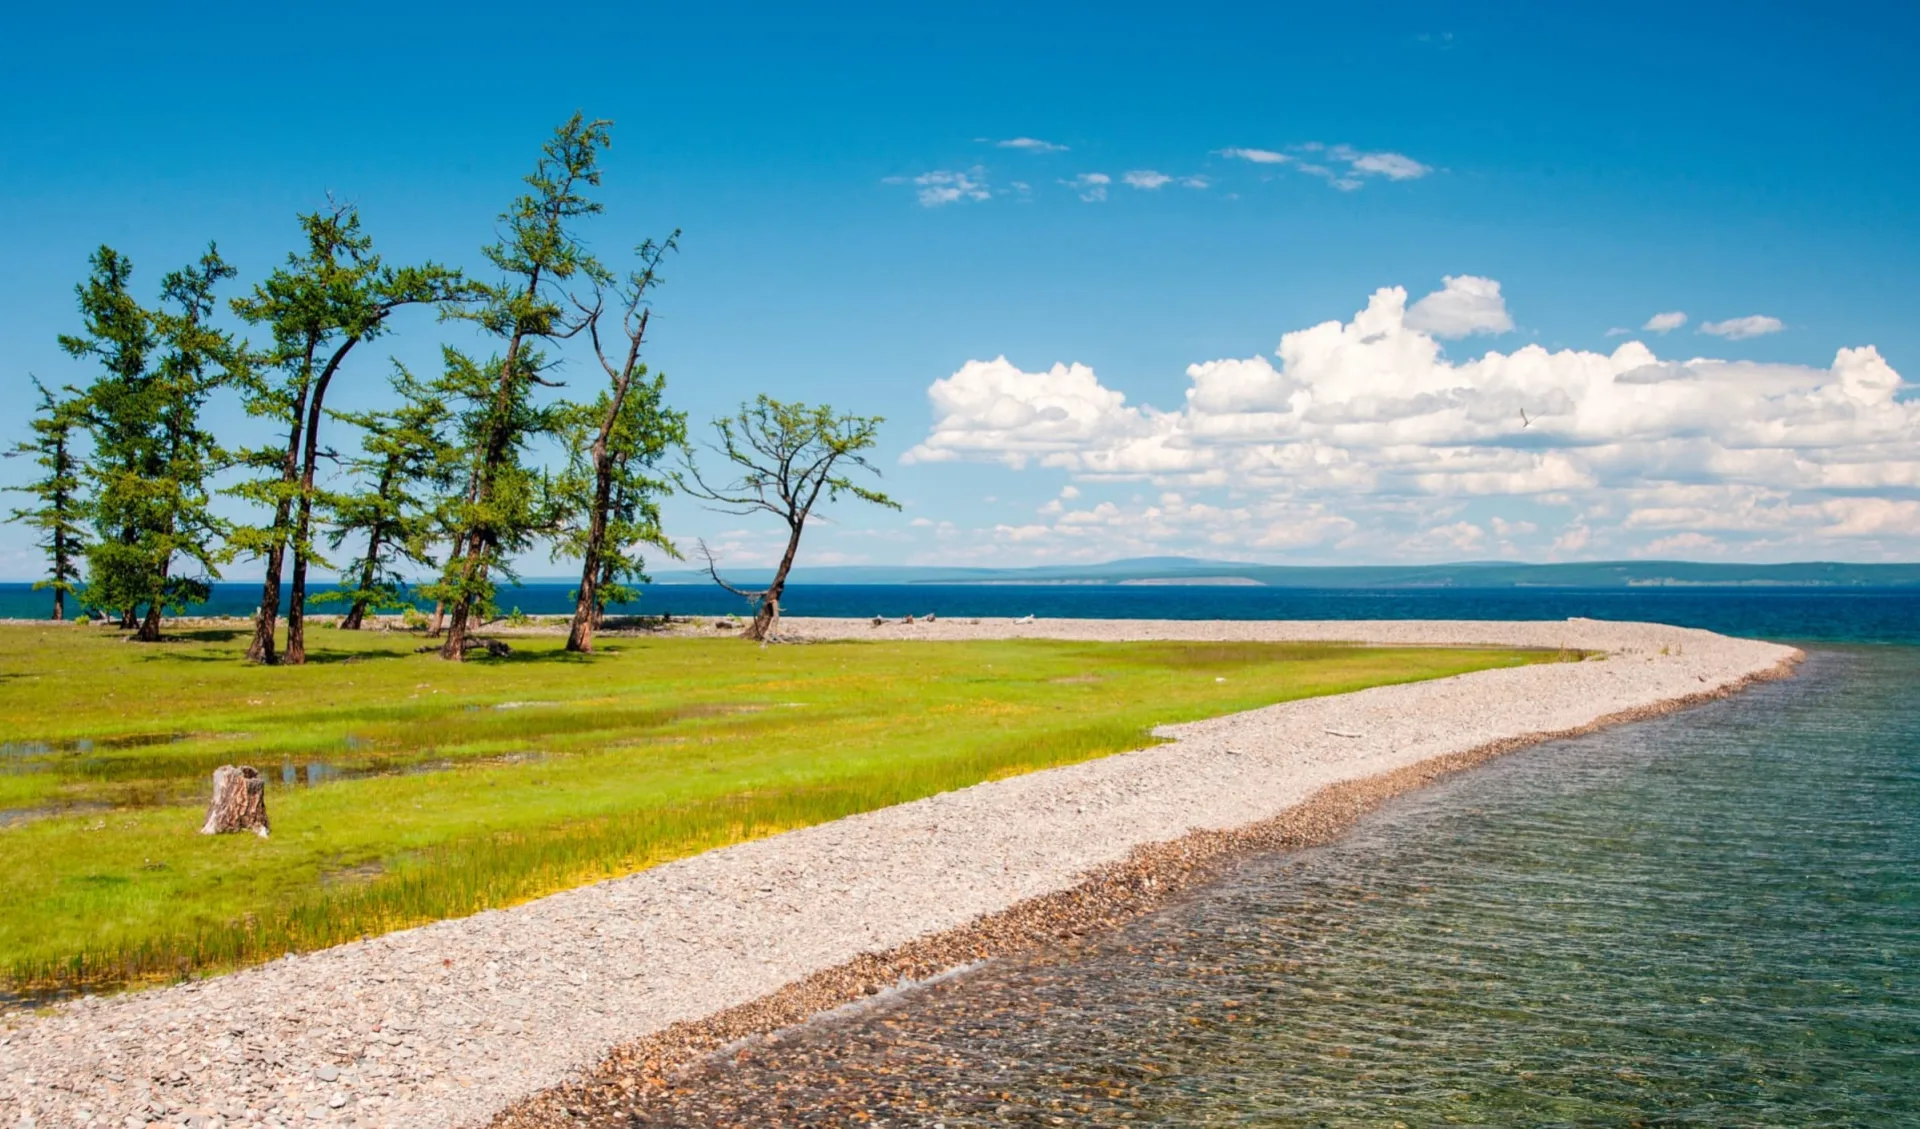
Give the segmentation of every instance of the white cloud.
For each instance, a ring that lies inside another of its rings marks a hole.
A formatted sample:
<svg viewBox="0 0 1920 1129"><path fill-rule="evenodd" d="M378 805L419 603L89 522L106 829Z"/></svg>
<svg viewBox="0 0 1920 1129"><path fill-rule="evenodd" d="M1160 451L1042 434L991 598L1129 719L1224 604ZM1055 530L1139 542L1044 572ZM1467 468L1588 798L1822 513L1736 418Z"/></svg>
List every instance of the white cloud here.
<svg viewBox="0 0 1920 1129"><path fill-rule="evenodd" d="M993 142L997 147L1041 153L1068 152L1068 146L1029 137L1018 137Z"/></svg>
<svg viewBox="0 0 1920 1129"><path fill-rule="evenodd" d="M1604 337L1611 338L1629 335L1633 332L1631 329L1623 327L1613 327L1605 331Z"/></svg>
<svg viewBox="0 0 1920 1129"><path fill-rule="evenodd" d="M1459 338L1478 333L1502 334L1513 330L1513 322L1508 314L1498 281L1476 276L1445 276L1443 289L1430 294L1416 302L1407 312L1405 326L1442 338Z"/></svg>
<svg viewBox="0 0 1920 1129"><path fill-rule="evenodd" d="M1135 403L1078 363L1028 373L1004 359L972 361L930 387L933 425L906 461L976 460L1055 469L1079 483L1148 482L1181 495L1184 514L1303 506L1352 526L1330 542L1376 553L1510 550L1557 556L1634 552L1692 531L1732 550L1762 541L1774 555L1834 550L1920 552L1920 402L1901 399L1902 379L1872 346L1841 349L1825 368L1699 358L1662 360L1640 341L1626 341L1609 353L1529 346L1451 359L1439 338L1511 328L1497 281L1464 274L1412 305L1400 287L1379 289L1349 321L1329 321L1284 334L1272 357L1219 358L1188 365L1186 395L1174 411ZM1265 533L1225 520L1204 533L1250 551ZM1053 526L1078 512L1061 498ZM1109 526L1083 515L1068 527ZM1566 507L1573 518L1554 517L1542 507Z"/></svg>
<svg viewBox="0 0 1920 1129"><path fill-rule="evenodd" d="M1125 183L1137 189L1148 190L1156 190L1173 181L1174 177L1152 170L1132 170L1123 175L1123 179Z"/></svg>
<svg viewBox="0 0 1920 1129"><path fill-rule="evenodd" d="M1297 171L1326 180L1332 186L1342 191L1354 191L1364 186L1368 178L1383 177L1392 181L1412 180L1427 176L1434 171L1433 167L1400 153L1387 151L1363 151L1346 144L1328 145L1314 141L1291 147L1298 153L1311 154L1315 160L1303 161L1295 156L1270 150L1246 149L1219 150L1221 155L1270 164L1290 163Z"/></svg>
<svg viewBox="0 0 1920 1129"><path fill-rule="evenodd" d="M1645 331L1663 334L1683 326L1688 322L1688 315L1681 311L1669 311L1655 314L1646 321L1641 328Z"/></svg>
<svg viewBox="0 0 1920 1129"><path fill-rule="evenodd" d="M1107 197L1107 188L1111 183L1111 177L1104 173L1082 173L1071 181L1061 181L1061 183L1073 189L1084 202L1095 202L1104 201Z"/></svg>
<svg viewBox="0 0 1920 1129"><path fill-rule="evenodd" d="M1752 315L1702 324L1699 332L1734 340L1745 339L1780 332L1786 327L1779 318L1762 315Z"/></svg>
<svg viewBox="0 0 1920 1129"><path fill-rule="evenodd" d="M1655 540L1633 551L1636 556L1655 557L1696 558L1707 555L1720 555L1725 553L1727 547L1715 538L1695 532L1687 532Z"/></svg>
<svg viewBox="0 0 1920 1129"><path fill-rule="evenodd" d="M966 171L936 170L912 178L911 183L918 188L917 199L922 206L931 208L964 201L976 201L990 199L991 191L986 184L984 170L977 167Z"/></svg>
<svg viewBox="0 0 1920 1129"><path fill-rule="evenodd" d="M1288 162L1293 159L1282 152L1257 148L1226 148L1218 151L1219 155L1232 159L1243 160L1258 164L1276 165Z"/></svg>
<svg viewBox="0 0 1920 1129"><path fill-rule="evenodd" d="M1402 154L1390 152L1361 153L1351 159L1350 164L1355 171L1368 174L1381 175L1396 181L1424 177L1433 171L1431 167Z"/></svg>
<svg viewBox="0 0 1920 1129"><path fill-rule="evenodd" d="M1211 187L1212 182L1208 177L1200 175L1191 175L1180 178L1180 184L1185 187L1196 189L1205 189Z"/></svg>

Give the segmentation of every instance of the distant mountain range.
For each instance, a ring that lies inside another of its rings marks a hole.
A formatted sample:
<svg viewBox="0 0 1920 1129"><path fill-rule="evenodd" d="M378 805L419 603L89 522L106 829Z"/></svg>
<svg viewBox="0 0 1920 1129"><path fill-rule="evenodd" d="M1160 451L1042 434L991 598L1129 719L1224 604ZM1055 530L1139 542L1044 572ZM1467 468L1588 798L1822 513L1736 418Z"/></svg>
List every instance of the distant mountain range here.
<svg viewBox="0 0 1920 1129"><path fill-rule="evenodd" d="M1398 566L1281 566L1175 557L1142 557L1102 563L998 569L926 566L843 566L795 567L789 583L816 585L968 584L997 585L1069 584L1084 585L1253 585L1302 588L1496 588L1523 587L1612 588L1650 586L1920 587L1920 565L1813 562L1761 565L1663 561L1625 561L1555 564L1488 562ZM673 570L654 573L654 584L711 584L704 570ZM722 570L730 582L749 586L770 581L769 569Z"/></svg>

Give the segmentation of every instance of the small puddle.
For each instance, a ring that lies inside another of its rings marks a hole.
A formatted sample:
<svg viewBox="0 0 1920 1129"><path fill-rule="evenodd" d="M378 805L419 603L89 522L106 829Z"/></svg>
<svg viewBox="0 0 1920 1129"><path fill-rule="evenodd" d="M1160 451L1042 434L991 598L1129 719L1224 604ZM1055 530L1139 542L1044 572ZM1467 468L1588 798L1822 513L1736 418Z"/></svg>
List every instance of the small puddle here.
<svg viewBox="0 0 1920 1129"><path fill-rule="evenodd" d="M147 747L175 743L185 740L190 735L179 732L168 732L48 741L12 741L0 742L0 758L19 759L63 755L86 754L123 749Z"/></svg>
<svg viewBox="0 0 1920 1129"><path fill-rule="evenodd" d="M77 802L69 804L54 804L30 807L0 808L0 830L45 818L81 814L99 813L113 810L115 805L96 802Z"/></svg>

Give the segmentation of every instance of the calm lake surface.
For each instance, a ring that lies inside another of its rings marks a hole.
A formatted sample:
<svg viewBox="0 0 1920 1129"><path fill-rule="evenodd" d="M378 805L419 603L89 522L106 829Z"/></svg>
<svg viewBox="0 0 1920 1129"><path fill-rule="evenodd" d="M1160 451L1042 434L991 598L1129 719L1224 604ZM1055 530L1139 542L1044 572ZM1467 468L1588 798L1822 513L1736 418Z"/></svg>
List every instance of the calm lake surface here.
<svg viewBox="0 0 1920 1129"><path fill-rule="evenodd" d="M1083 1124L1351 1126L1501 1125L1920 1126L1920 649L1882 646L1815 649L1799 677L1674 716L1529 749L1389 804L1331 847L1245 861L1217 883L1112 935L1072 948L992 963L837 1020L821 1021L713 1068L680 1103L640 1111L646 1124L830 1124L864 1110L875 1124L957 1126Z"/></svg>
<svg viewBox="0 0 1920 1129"><path fill-rule="evenodd" d="M936 614L947 617L1132 618L1201 619L1458 619L1537 620L1580 616L1600 619L1653 621L1768 639L1920 643L1920 588L1796 588L1786 587L1329 589L1185 586L915 584L911 585L794 585L788 589L783 611L796 616L870 617ZM746 613L746 602L711 585L655 585L644 588L640 601L613 609L620 614L720 615ZM535 616L572 613L569 584L531 581L501 590L500 604ZM40 618L48 614L51 596L21 583L0 584L0 617ZM250 616L260 597L257 583L221 583L199 613ZM309 605L317 613L339 613L340 604Z"/></svg>

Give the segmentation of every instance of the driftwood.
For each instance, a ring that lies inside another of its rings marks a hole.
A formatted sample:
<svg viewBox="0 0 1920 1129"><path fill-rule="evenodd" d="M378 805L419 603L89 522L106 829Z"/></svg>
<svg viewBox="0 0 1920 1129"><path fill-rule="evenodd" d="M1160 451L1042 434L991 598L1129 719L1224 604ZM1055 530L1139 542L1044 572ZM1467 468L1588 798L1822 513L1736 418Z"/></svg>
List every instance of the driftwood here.
<svg viewBox="0 0 1920 1129"><path fill-rule="evenodd" d="M270 833L264 798L265 780L252 766L223 765L215 770L213 776L213 795L202 834L217 834L251 831L264 838Z"/></svg>

